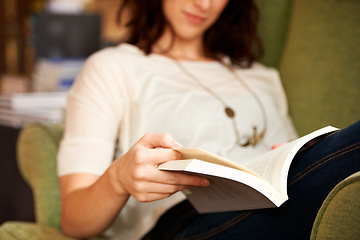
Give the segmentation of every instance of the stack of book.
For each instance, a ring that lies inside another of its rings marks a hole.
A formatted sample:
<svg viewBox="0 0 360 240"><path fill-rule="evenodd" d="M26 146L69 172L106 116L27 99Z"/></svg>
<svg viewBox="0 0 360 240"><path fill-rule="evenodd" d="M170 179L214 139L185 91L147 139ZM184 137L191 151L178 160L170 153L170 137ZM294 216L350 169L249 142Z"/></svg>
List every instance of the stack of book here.
<svg viewBox="0 0 360 240"><path fill-rule="evenodd" d="M74 59L60 58L56 59L46 58L42 58L37 60L35 66L32 77L33 81L32 88L35 92L41 92L68 91L72 85L75 79L79 73L86 59Z"/></svg>
<svg viewBox="0 0 360 240"><path fill-rule="evenodd" d="M59 123L63 122L64 116L64 108L65 108L67 92L34 92L32 93L18 93L4 94L0 95L0 125L10 126L15 127L20 127L25 124L34 122L45 123Z"/></svg>

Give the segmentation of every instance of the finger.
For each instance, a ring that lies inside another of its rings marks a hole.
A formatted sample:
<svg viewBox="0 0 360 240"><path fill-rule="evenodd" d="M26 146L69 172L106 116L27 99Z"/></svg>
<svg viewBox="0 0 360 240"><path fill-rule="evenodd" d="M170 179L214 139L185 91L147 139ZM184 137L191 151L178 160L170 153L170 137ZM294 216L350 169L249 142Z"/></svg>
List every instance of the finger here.
<svg viewBox="0 0 360 240"><path fill-rule="evenodd" d="M148 155L149 159L153 159L154 163L154 165L158 166L159 164L172 160L177 160L181 159L181 153L172 149L151 149L150 152L151 154Z"/></svg>
<svg viewBox="0 0 360 240"><path fill-rule="evenodd" d="M148 149L147 147L136 145L138 146L135 146L127 153L126 154L131 161L133 163L138 167L142 167L146 165L153 166L151 167L157 168L159 164L172 160L176 160L181 159L181 153L175 150L171 149L155 148L157 149Z"/></svg>
<svg viewBox="0 0 360 240"><path fill-rule="evenodd" d="M181 173L162 170L161 170L156 169L156 173L152 174L152 182L165 184L172 185L197 186L208 186L210 183L208 179L202 177Z"/></svg>
<svg viewBox="0 0 360 240"><path fill-rule="evenodd" d="M167 184L151 182L138 182L134 184L132 194L134 195L147 194L153 193L164 194L173 194L184 189L189 188L189 186L183 185L179 185Z"/></svg>
<svg viewBox="0 0 360 240"><path fill-rule="evenodd" d="M148 193L150 194L145 194L133 195L134 198L141 202L151 202L167 198L171 196L173 194L163 193Z"/></svg>
<svg viewBox="0 0 360 240"><path fill-rule="evenodd" d="M174 185L199 186L208 186L210 181L205 178L197 176L176 172L171 171L159 170L156 166L146 165L144 167L138 168L131 173L134 183L149 182L165 184Z"/></svg>
<svg viewBox="0 0 360 240"><path fill-rule="evenodd" d="M279 143L281 144L276 144L272 146L272 150L273 150L282 146L286 144L287 143Z"/></svg>
<svg viewBox="0 0 360 240"><path fill-rule="evenodd" d="M180 148L183 146L177 142L172 136L171 134L167 133L146 133L140 140L140 142L145 146L149 148Z"/></svg>

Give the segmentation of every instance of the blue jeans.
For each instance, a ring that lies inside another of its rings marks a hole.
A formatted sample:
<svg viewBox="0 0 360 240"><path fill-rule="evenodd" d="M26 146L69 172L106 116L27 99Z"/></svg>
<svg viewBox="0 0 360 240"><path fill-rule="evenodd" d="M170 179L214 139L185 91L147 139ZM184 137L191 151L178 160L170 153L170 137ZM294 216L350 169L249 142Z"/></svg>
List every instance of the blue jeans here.
<svg viewBox="0 0 360 240"><path fill-rule="evenodd" d="M296 155L289 172L288 179L288 190L289 200L278 208L205 214L197 214L187 201L181 203L168 211L159 221L155 229L144 239L269 239L309 239L313 223L317 213L329 192L341 181L353 173L360 171L360 120L352 125L322 140L308 149Z"/></svg>

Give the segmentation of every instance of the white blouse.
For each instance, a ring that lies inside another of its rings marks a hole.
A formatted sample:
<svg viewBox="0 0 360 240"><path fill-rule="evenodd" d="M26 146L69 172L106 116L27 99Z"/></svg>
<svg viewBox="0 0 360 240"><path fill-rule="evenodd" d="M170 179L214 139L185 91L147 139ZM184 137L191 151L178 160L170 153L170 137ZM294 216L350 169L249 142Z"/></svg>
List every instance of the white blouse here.
<svg viewBox="0 0 360 240"><path fill-rule="evenodd" d="M239 69L235 72L247 84L260 100L265 109L267 129L263 140L257 146L239 147L236 143L236 136L232 121L224 112L224 104L199 85L180 68L172 59L156 54L145 55L137 47L127 44L121 44L116 47L107 48L96 53L89 58L69 93L68 97L65 132L58 154L58 172L59 176L75 173L103 174L115 158L126 152L133 144L147 132L168 132L185 147L199 147L244 164L256 156L269 150L272 145L296 138L296 133L289 117L286 97L277 71L256 63L249 69ZM235 110L239 137L244 141L252 135L254 125L260 132L264 127L264 119L261 107L252 94L227 68L217 62L202 62L180 61L184 68L210 88L228 105ZM184 199L183 193L178 193L167 199L150 203L141 203L131 197L117 219L107 232L108 236L120 239L137 239L153 227L159 217L169 208Z"/></svg>

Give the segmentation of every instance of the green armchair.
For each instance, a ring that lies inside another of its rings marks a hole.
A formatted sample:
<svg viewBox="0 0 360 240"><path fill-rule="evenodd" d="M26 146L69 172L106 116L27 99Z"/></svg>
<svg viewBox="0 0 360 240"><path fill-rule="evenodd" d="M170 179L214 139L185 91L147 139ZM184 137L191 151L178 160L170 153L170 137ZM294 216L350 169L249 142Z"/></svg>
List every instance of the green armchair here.
<svg viewBox="0 0 360 240"><path fill-rule="evenodd" d="M305 134L326 125L332 125L343 128L360 119L360 13L360 1L356 0L258 0L262 18L260 33L265 43L266 51L263 62L267 65L278 68L288 97L291 116L300 135ZM23 176L32 188L35 205L36 223L12 222L4 223L0 228L0 239L70 239L61 234L59 219L60 214L58 181L56 174L56 154L63 130L63 125L30 124L24 127L18 141L18 162ZM360 233L360 171L345 179L335 187L324 202L314 223L310 239L359 239Z"/></svg>

